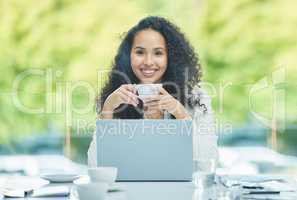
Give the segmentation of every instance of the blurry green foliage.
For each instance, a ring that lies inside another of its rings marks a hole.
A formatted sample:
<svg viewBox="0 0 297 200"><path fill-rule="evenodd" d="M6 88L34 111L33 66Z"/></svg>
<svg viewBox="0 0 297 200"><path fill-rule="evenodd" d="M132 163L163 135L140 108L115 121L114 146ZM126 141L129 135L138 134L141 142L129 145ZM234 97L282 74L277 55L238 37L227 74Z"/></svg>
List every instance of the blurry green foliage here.
<svg viewBox="0 0 297 200"><path fill-rule="evenodd" d="M249 103L249 93L260 80L267 79L268 86L253 94L252 98L255 103L254 111L270 119L272 116L272 109L273 105L272 94L274 90L272 75L281 77L282 81L282 86L277 90L286 90L286 98L284 103L286 107L286 117L278 120L287 120L288 123L296 122L297 111L296 107L297 103L295 95L297 87L297 68L296 70L297 62L293 55L297 56L297 14L294 10L297 5L297 1L286 0L282 1L278 0L240 0L236 1L232 0L221 1L215 0L208 0L199 24L199 36L198 44L202 53L202 59L206 72L206 80L217 86L230 84L225 89L223 105L223 112L216 113L227 120L243 122L247 119L248 114L251 110ZM215 97L215 106L219 112L220 99ZM279 70L283 68L286 70L286 77L282 78ZM281 102L277 101L279 107Z"/></svg>
<svg viewBox="0 0 297 200"><path fill-rule="evenodd" d="M126 0L120 1L113 0L105 1L87 0L83 1L65 0L45 0L41 1L33 0L22 1L16 0L0 0L0 141L5 141L18 136L46 131L47 127L53 125L59 127L64 132L65 126L70 125L76 127L78 120L85 120L92 126L96 115L92 106L83 113L66 113L67 101L66 87L79 81L84 81L94 93L99 91L103 82L98 76L98 70L108 69L119 45L121 35L142 18L149 15L160 15L168 18L178 25L186 34L200 56L204 73L204 81L212 84L216 91L209 90L214 100L213 106L219 118L236 123L242 123L247 120L249 111L248 93L253 84L264 77L269 77L274 70L281 66L285 66L287 71L287 77L284 87L287 91L287 116L290 121L296 121L296 99L294 95L296 87L297 24L296 1L286 0L206 0L177 1L159 0L147 1L143 0L133 1ZM256 95L256 110L269 118L271 117L271 87ZM88 94L81 88L76 88L71 97L73 106L79 109L83 108L93 96ZM42 114L29 114L18 109L12 99L13 92L18 92L20 100L28 107L37 108L46 108ZM38 69L44 72L43 76L33 75L22 81L17 91L13 91L13 84L22 72L30 69ZM219 87L231 83L225 90L223 102L219 97ZM53 73L53 79L50 85L46 87L46 73Z"/></svg>

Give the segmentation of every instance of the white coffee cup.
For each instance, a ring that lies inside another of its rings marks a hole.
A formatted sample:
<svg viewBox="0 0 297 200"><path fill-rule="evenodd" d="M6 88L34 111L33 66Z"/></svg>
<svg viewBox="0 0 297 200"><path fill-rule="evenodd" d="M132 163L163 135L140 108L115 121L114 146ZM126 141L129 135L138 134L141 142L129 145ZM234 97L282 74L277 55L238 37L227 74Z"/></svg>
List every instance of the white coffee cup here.
<svg viewBox="0 0 297 200"><path fill-rule="evenodd" d="M160 93L160 89L162 86L162 84L138 84L136 85L135 86L135 87L137 90L139 98L143 100L144 99L153 95L158 95Z"/></svg>
<svg viewBox="0 0 297 200"><path fill-rule="evenodd" d="M77 194L73 196L77 196L77 199L82 200L104 200L105 198L109 187L107 183L99 182L96 183L80 184L79 184L75 186L75 189L77 193Z"/></svg>
<svg viewBox="0 0 297 200"><path fill-rule="evenodd" d="M88 170L88 174L90 178L90 181L94 183L97 182L104 182L108 184L110 184L114 183L117 177L117 168L115 167L97 167L95 168L89 168Z"/></svg>

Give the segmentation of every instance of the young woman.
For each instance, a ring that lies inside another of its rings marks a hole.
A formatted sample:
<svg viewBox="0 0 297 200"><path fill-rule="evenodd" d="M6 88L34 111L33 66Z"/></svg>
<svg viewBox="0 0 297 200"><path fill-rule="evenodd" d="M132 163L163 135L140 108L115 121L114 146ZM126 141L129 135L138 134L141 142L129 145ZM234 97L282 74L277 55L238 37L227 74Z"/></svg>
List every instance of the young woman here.
<svg viewBox="0 0 297 200"><path fill-rule="evenodd" d="M162 119L166 118L179 119L192 119L194 123L194 132L193 136L194 146L194 159L212 158L217 159L217 138L214 125L210 99L200 87L201 69L198 58L193 48L177 26L165 19L160 17L148 17L143 19L135 26L131 28L123 39L114 60L108 81L97 100L97 110L99 119ZM138 98L135 84L158 83L162 84L159 95L155 95L142 101ZM89 149L88 154L89 166L96 166L96 139L94 137Z"/></svg>

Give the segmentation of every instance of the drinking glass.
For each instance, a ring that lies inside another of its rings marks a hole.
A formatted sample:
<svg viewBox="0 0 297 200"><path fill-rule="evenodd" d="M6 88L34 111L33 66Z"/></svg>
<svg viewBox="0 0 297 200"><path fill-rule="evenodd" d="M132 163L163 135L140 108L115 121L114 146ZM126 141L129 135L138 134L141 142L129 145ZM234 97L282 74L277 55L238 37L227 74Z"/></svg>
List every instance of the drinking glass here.
<svg viewBox="0 0 297 200"><path fill-rule="evenodd" d="M193 180L194 184L196 187L201 189L206 188L213 186L215 182L215 178L216 164L217 164L215 159L202 159L198 160L194 160L194 167Z"/></svg>

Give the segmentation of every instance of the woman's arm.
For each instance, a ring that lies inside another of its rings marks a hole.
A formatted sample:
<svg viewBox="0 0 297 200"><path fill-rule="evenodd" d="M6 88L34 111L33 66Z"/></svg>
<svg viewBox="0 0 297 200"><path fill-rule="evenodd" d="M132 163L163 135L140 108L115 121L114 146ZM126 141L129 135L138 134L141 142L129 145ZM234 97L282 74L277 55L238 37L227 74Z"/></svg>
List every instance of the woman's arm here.
<svg viewBox="0 0 297 200"><path fill-rule="evenodd" d="M136 88L131 84L123 84L117 89L108 96L105 101L99 116L100 119L112 119L114 110L122 104L128 104L132 105L136 107L138 104L139 103L138 98L136 94Z"/></svg>
<svg viewBox="0 0 297 200"><path fill-rule="evenodd" d="M113 108L108 101L106 101L101 111L101 113L99 113L99 119L113 119L113 113L114 109Z"/></svg>

